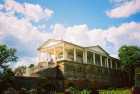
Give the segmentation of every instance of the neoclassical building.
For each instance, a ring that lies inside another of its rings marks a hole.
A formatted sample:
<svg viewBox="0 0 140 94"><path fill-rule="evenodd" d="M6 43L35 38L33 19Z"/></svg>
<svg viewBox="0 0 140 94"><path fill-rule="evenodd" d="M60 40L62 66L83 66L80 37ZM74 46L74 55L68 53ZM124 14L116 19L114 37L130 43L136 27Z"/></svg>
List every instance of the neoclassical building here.
<svg viewBox="0 0 140 94"><path fill-rule="evenodd" d="M42 76L47 77L51 79L59 80L61 84L63 87L67 87L71 84L75 85L76 86L83 87L100 88L109 86L113 86L118 87L123 85L125 86L128 82L128 78L125 72L121 70L121 66L118 59L112 57L101 47L99 45L87 47L82 47L80 46L66 41L50 39L47 41L38 48L38 54L39 62L37 66L32 70L31 75L35 77ZM55 69L54 70L50 70L53 69ZM56 69L53 68L58 68Z"/></svg>
<svg viewBox="0 0 140 94"><path fill-rule="evenodd" d="M110 56L105 50L98 45L97 46L83 47L80 46L72 43L61 40L57 40L51 39L47 41L42 45L38 48L39 54L39 61L40 63L47 62L49 62L44 64L44 66L49 67L50 58L51 59L52 59L54 64L58 64L56 63L64 60L69 61L70 61L81 64L89 64L103 67L108 68L116 69L116 70L120 68L119 60Z"/></svg>

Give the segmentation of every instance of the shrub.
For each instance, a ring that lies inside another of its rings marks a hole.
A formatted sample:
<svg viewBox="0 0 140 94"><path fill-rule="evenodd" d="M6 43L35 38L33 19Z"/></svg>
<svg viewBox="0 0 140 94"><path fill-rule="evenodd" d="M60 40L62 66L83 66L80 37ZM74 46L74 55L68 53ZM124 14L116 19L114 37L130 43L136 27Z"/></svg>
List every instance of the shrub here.
<svg viewBox="0 0 140 94"><path fill-rule="evenodd" d="M70 94L90 94L92 92L89 90L85 89L81 90L77 88L71 87L69 87L69 90Z"/></svg>

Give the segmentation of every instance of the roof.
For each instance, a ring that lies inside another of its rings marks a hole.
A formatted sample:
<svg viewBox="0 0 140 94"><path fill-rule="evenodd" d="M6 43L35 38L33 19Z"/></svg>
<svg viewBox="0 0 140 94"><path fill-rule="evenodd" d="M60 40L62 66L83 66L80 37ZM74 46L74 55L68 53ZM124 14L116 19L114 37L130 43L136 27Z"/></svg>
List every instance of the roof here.
<svg viewBox="0 0 140 94"><path fill-rule="evenodd" d="M62 42L76 46L82 48L86 48L84 47L73 43L63 40L59 40L53 39L49 39L43 43L38 49L38 50L42 48L44 47L42 46L44 46L50 42Z"/></svg>
<svg viewBox="0 0 140 94"><path fill-rule="evenodd" d="M43 43L38 49L38 50L42 48L47 44L50 42L59 42L61 40L49 39Z"/></svg>
<svg viewBox="0 0 140 94"><path fill-rule="evenodd" d="M54 42L54 44L57 43L55 44L60 43L64 43L76 46L82 48L86 48L94 51L98 53L104 54L108 56L109 56L109 53L105 51L102 47L98 45L94 46L84 47L70 42L62 40L49 39L41 45L38 49L38 50L45 47L47 44L48 46L50 42L51 45L51 42Z"/></svg>
<svg viewBox="0 0 140 94"><path fill-rule="evenodd" d="M96 52L103 53L109 56L109 53L104 50L101 46L97 45L96 46L92 46L86 47L86 48L94 50Z"/></svg>

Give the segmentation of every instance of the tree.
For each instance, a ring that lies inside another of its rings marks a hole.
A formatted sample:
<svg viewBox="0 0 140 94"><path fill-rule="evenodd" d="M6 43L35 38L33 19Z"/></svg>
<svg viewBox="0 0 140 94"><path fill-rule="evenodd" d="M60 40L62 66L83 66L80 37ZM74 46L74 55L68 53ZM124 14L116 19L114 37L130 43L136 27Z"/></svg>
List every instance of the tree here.
<svg viewBox="0 0 140 94"><path fill-rule="evenodd" d="M0 84L0 94L3 94L1 93L9 87L14 87L15 85L13 82L14 78L14 74L12 70L9 68L4 68L4 71L3 71L0 81L1 79Z"/></svg>
<svg viewBox="0 0 140 94"><path fill-rule="evenodd" d="M124 70L128 72L129 73L129 77L130 81L132 81L131 85L132 84L133 86L134 82L134 66L136 62L137 64L137 61L140 61L140 48L136 46L129 46L126 45L122 46L119 50L119 57L122 64L123 64Z"/></svg>
<svg viewBox="0 0 140 94"><path fill-rule="evenodd" d="M26 66L20 66L16 68L14 72L16 76L23 76L26 72Z"/></svg>
<svg viewBox="0 0 140 94"><path fill-rule="evenodd" d="M10 86L14 87L13 86L13 83L12 82L14 78L14 74L12 70L9 68L9 64L13 62L16 62L17 60L16 53L16 49L12 48L10 48L5 45L0 44L0 70L1 68L0 73L1 71L0 80L1 80L0 83L0 94L1 94L1 92L5 89L6 89Z"/></svg>
<svg viewBox="0 0 140 94"><path fill-rule="evenodd" d="M9 48L5 45L1 45L0 43L0 66L3 70L4 69L8 67L7 63L12 62L16 62L17 59L16 54L16 49L12 48Z"/></svg>
<svg viewBox="0 0 140 94"><path fill-rule="evenodd" d="M140 60L140 48L136 46L127 46L126 45L122 46L119 50L119 56L122 64L126 65L130 65L131 63L131 65L135 63L139 60Z"/></svg>
<svg viewBox="0 0 140 94"><path fill-rule="evenodd" d="M34 68L34 64L30 64L28 68Z"/></svg>
<svg viewBox="0 0 140 94"><path fill-rule="evenodd" d="M4 69L3 75L3 79L6 80L8 80L12 78L13 76L14 78L14 74L13 71L9 68L5 68L7 69Z"/></svg>

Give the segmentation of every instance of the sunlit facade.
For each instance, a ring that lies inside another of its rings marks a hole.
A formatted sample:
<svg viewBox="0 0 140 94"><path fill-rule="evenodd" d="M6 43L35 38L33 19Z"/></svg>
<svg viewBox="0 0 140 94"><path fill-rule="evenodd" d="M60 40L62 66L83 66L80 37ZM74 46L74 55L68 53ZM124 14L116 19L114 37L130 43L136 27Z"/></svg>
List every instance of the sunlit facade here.
<svg viewBox="0 0 140 94"><path fill-rule="evenodd" d="M38 48L39 53L38 56L40 64L42 62L46 62L46 67L49 67L49 63L54 63L54 65L57 65L57 62L62 60L73 61L77 63L86 64L91 64L99 66L108 68L112 68L117 69L119 67L119 63L117 59L110 57L108 53L103 50L100 46L84 47L83 47L73 44L72 43L60 40L48 40L48 41L43 44L43 45Z"/></svg>

